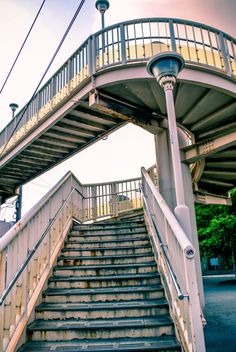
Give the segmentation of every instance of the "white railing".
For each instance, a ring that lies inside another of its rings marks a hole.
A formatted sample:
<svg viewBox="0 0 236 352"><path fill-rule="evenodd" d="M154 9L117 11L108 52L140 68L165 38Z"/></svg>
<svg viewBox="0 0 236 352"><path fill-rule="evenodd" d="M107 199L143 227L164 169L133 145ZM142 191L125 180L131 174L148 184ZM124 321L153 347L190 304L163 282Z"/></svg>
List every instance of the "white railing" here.
<svg viewBox="0 0 236 352"><path fill-rule="evenodd" d="M142 167L142 188L144 199L144 208L145 216L149 231L152 241L158 266L162 279L170 306L171 314L176 326L176 331L182 343L185 352L205 352L205 346L203 328L204 318L201 309L197 284L197 279L195 267L195 249L184 232L174 215L158 191L145 169Z"/></svg>
<svg viewBox="0 0 236 352"><path fill-rule="evenodd" d="M144 18L121 23L110 26L90 36L40 89L33 98L8 124L0 133L0 158L4 155L36 128L65 101L70 97L93 75L100 70L119 65L148 61L152 56L158 53L168 51L176 51L184 57L187 65L200 66L229 76L235 80L236 74L236 40L220 30L198 23L181 19L163 18Z"/></svg>
<svg viewBox="0 0 236 352"><path fill-rule="evenodd" d="M141 195L139 191L141 178L89 185L82 185L70 171L12 228L0 239L0 351L13 352L15 348L44 286L67 234L73 222L73 218L80 222L111 216L116 216L121 212L142 207Z"/></svg>
<svg viewBox="0 0 236 352"><path fill-rule="evenodd" d="M140 184L141 178L133 178L126 180L122 180L118 182L110 182L104 183L90 184L84 185L84 195L86 199L86 208L84 216L84 220L97 219L109 216L118 216L118 214L134 209L141 208L142 206L142 198L140 192Z"/></svg>

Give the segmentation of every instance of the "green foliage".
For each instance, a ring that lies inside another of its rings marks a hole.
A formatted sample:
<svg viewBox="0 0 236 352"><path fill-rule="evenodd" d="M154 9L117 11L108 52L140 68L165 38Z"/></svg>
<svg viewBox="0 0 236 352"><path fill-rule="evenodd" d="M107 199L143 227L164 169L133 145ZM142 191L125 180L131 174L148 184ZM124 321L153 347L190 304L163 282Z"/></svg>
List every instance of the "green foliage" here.
<svg viewBox="0 0 236 352"><path fill-rule="evenodd" d="M236 187L231 193L232 202L232 206L212 205L206 205L196 204L196 217L198 229L199 241L201 255L207 258L216 257L220 255L223 256L231 261L232 256L235 256L236 252Z"/></svg>

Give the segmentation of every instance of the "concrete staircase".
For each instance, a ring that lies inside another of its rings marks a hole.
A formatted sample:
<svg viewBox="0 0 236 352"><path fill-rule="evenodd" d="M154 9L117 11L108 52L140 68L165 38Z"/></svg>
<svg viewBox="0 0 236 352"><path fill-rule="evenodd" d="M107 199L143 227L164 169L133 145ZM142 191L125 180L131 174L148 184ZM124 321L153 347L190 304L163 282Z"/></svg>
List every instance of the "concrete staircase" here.
<svg viewBox="0 0 236 352"><path fill-rule="evenodd" d="M170 318L166 301L144 222L137 217L114 222L100 223L89 225L79 225L75 223L67 239L48 283L48 288L43 293L43 302L35 308L35 320L29 325L27 330L28 342L19 349L20 352L27 351L64 351L68 352L83 351L103 352L114 351L182 351L175 337L174 326Z"/></svg>

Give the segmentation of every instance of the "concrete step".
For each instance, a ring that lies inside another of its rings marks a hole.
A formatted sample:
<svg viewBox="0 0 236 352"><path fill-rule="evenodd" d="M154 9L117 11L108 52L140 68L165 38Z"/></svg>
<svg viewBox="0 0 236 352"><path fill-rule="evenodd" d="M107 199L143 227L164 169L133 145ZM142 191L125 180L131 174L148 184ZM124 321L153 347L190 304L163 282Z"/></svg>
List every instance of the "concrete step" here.
<svg viewBox="0 0 236 352"><path fill-rule="evenodd" d="M121 229L136 228L145 227L145 225L144 221L129 221L123 222L122 220L122 222L106 223L86 224L88 225L80 224L74 224L72 230L79 231L94 231L103 229L106 231L112 230L115 229Z"/></svg>
<svg viewBox="0 0 236 352"><path fill-rule="evenodd" d="M43 292L43 296L44 302L76 303L89 302L108 302L116 300L117 302L129 300L156 299L164 299L164 291L162 285L149 285L129 286L119 287L121 286L90 288L86 289L76 288L64 288L49 288Z"/></svg>
<svg viewBox="0 0 236 352"><path fill-rule="evenodd" d="M180 352L181 348L179 344L176 339L172 336L159 336L161 337L149 338L130 338L106 340L101 339L85 340L80 341L76 340L72 341L49 341L51 342L43 341L33 341L29 342L20 348L19 352L33 352L31 351L44 352L52 351L61 352L73 352L77 351L98 352L135 352L133 351L142 352Z"/></svg>
<svg viewBox="0 0 236 352"><path fill-rule="evenodd" d="M147 233L146 227L145 226L133 227L129 226L131 227L122 227L118 228L116 227L110 228L112 227L105 228L107 227L102 228L92 229L82 229L84 230L74 228L72 229L71 234L72 236L79 235L87 237L87 236L104 235L112 235L116 234L117 235L121 234L125 235L139 233Z"/></svg>
<svg viewBox="0 0 236 352"><path fill-rule="evenodd" d="M75 339L81 340L84 339L108 339L119 338L152 337L156 337L164 335L172 335L174 331L173 323L168 316L161 316L159 317L127 318L103 319L75 320L77 319L55 320L35 320L28 328L28 333L30 336L30 340L35 341L45 340L52 341L58 341L65 340L69 341Z"/></svg>
<svg viewBox="0 0 236 352"><path fill-rule="evenodd" d="M91 249L81 248L69 248L62 248L62 251L61 251L63 255L82 256L90 256L94 257L96 256L117 255L144 254L148 254L152 253L152 249L150 245L150 243L149 243L145 245L132 247L128 246L118 246L109 248L101 247L95 247Z"/></svg>
<svg viewBox="0 0 236 352"><path fill-rule="evenodd" d="M56 320L71 319L98 319L117 318L140 317L149 317L162 316L168 314L168 303L162 299L160 300L147 300L125 301L116 302L118 301L103 302L85 303L42 303L36 307L36 319L41 319L48 320L52 319Z"/></svg>
<svg viewBox="0 0 236 352"><path fill-rule="evenodd" d="M143 238L137 238L135 237L131 239L127 240L124 241L123 239L119 240L102 240L94 242L80 241L65 241L65 247L68 248L85 248L89 249L98 248L112 248L116 246L122 247L123 246L127 247L128 246L137 246L150 245L150 242L145 235Z"/></svg>
<svg viewBox="0 0 236 352"><path fill-rule="evenodd" d="M157 272L156 262L152 261L148 263L127 264L95 265L73 266L57 266L53 268L54 275L57 276L63 275L61 276L67 275L71 277L90 276L109 276L113 275L134 274L153 273Z"/></svg>
<svg viewBox="0 0 236 352"><path fill-rule="evenodd" d="M157 273L147 273L143 274L136 274L109 276L108 275L104 276L94 276L86 277L88 276L80 277L58 276L53 276L49 278L48 283L48 287L53 288L94 288L103 287L126 286L132 286L160 284L160 275Z"/></svg>
<svg viewBox="0 0 236 352"><path fill-rule="evenodd" d="M81 265L81 266L85 265L106 264L129 264L144 263L149 262L153 260L153 255L152 253L150 254L130 254L126 256L125 255L111 256L94 256L96 257L88 256L71 256L69 255L65 256L63 255L58 258L58 265Z"/></svg>
<svg viewBox="0 0 236 352"><path fill-rule="evenodd" d="M149 238L145 231L138 231L140 232L126 233L100 233L102 234L94 233L95 234L90 233L85 235L86 234L81 234L81 232L71 232L71 233L68 237L69 242L70 241L94 241L121 240L126 241L131 239L135 237L135 238L139 238L143 239L143 238L147 239Z"/></svg>

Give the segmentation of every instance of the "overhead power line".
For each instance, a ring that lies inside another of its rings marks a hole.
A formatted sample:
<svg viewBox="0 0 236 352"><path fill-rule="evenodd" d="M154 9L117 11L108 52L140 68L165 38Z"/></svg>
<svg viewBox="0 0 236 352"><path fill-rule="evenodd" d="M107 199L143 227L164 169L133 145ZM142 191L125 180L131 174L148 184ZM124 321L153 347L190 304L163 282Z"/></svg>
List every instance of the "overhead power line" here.
<svg viewBox="0 0 236 352"><path fill-rule="evenodd" d="M81 9L85 1L86 0L81 0L81 1L74 15L65 32L60 42L51 59L47 67L38 84L32 96L28 102L23 109L21 116L18 121L5 144L0 156L2 156L10 140L17 129L28 107L33 99L41 84L51 66L59 51L67 36Z"/></svg>
<svg viewBox="0 0 236 352"><path fill-rule="evenodd" d="M9 71L1 88L0 93L1 94L8 80L15 65L23 49L26 42L27 41L30 34L34 26L41 11L46 1L47 0L43 0L43 1L37 13L35 18L25 38L17 55Z"/></svg>

